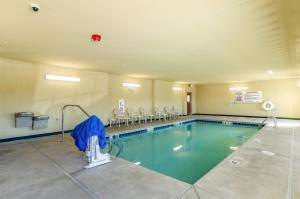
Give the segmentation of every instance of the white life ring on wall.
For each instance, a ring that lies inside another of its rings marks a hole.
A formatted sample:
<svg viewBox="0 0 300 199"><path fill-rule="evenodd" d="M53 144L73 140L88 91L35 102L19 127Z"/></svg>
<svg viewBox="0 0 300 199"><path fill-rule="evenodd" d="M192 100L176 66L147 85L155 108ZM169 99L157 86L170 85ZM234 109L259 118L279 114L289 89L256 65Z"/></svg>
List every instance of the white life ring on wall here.
<svg viewBox="0 0 300 199"><path fill-rule="evenodd" d="M270 101L266 101L262 104L262 108L266 111L270 111L274 109L274 104Z"/></svg>

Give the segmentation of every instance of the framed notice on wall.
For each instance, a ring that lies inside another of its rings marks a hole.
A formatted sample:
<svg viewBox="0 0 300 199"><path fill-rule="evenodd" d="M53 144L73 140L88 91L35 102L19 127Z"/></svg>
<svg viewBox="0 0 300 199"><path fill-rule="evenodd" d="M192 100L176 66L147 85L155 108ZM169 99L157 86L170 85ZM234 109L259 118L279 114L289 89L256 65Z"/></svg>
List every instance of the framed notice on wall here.
<svg viewBox="0 0 300 199"><path fill-rule="evenodd" d="M234 101L237 103L243 103L244 101L244 97L243 92L237 92L235 93L235 97Z"/></svg>
<svg viewBox="0 0 300 199"><path fill-rule="evenodd" d="M240 91L235 93L235 100L234 98L235 103L261 103L262 101L262 92L260 91Z"/></svg>
<svg viewBox="0 0 300 199"><path fill-rule="evenodd" d="M118 107L120 111L124 113L125 111L125 100L123 99L119 99L118 103Z"/></svg>

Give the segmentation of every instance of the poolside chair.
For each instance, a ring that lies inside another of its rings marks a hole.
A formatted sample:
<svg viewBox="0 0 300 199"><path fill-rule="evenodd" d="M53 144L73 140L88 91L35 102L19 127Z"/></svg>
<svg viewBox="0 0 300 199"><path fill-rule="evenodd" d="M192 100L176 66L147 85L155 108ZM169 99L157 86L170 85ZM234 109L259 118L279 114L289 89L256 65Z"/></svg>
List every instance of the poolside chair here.
<svg viewBox="0 0 300 199"><path fill-rule="evenodd" d="M117 121L119 128L121 124L122 123L124 122L126 126L128 126L130 118L123 112L118 109L114 109L113 111L115 119L116 117L116 123Z"/></svg>
<svg viewBox="0 0 300 199"><path fill-rule="evenodd" d="M153 109L154 115L155 116L153 117L158 118L159 121L161 121L162 117L166 122L167 114L164 113L160 111L158 107L156 107Z"/></svg>
<svg viewBox="0 0 300 199"><path fill-rule="evenodd" d="M150 120L150 122L152 122L154 118L154 114L149 111L145 111L145 113Z"/></svg>
<svg viewBox="0 0 300 199"><path fill-rule="evenodd" d="M109 125L109 127L113 127L111 126L116 125L117 121L117 119L115 118L110 118L108 119Z"/></svg>
<svg viewBox="0 0 300 199"><path fill-rule="evenodd" d="M179 118L180 114L178 110L175 106L172 106L172 110L171 110L174 115L175 118Z"/></svg>
<svg viewBox="0 0 300 199"><path fill-rule="evenodd" d="M145 110L143 107L140 107L139 110L140 114L143 118L144 122L146 123L148 119L149 119L151 123L154 118L154 115L147 112Z"/></svg>
<svg viewBox="0 0 300 199"><path fill-rule="evenodd" d="M174 115L168 106L165 106L164 109L164 111L167 116L170 120L174 117Z"/></svg>
<svg viewBox="0 0 300 199"><path fill-rule="evenodd" d="M133 112L134 111L130 108L127 108L126 112L128 116L129 117L132 124L132 126L137 119L139 123L140 125L140 123L143 118L143 116L137 113Z"/></svg>
<svg viewBox="0 0 300 199"><path fill-rule="evenodd" d="M140 107L139 110L139 112L143 119L142 119L144 122L145 124L147 122L148 118L146 114L145 115L145 111L144 108Z"/></svg>

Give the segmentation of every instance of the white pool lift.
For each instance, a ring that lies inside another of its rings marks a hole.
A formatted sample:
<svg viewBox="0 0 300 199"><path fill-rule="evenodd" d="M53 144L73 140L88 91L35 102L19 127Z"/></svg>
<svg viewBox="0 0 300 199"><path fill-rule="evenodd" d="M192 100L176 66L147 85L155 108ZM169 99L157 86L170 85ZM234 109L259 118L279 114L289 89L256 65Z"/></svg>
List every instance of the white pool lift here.
<svg viewBox="0 0 300 199"><path fill-rule="evenodd" d="M88 165L85 166L86 169L92 168L97 166L105 164L111 162L110 156L107 152L103 154L100 149L99 143L98 136L91 136L88 141L88 145L84 155L88 162ZM79 109L89 118L90 116L81 106L77 105L67 104L69 105L64 105L62 109L62 141L64 141L64 117L65 109L68 107L74 107ZM111 143L110 146L111 148Z"/></svg>
<svg viewBox="0 0 300 199"><path fill-rule="evenodd" d="M89 138L88 142L88 146L86 151L85 152L85 156L88 161L89 164L86 166L84 167L87 169L104 164L111 162L110 155L107 153L101 153L99 143L98 136L93 136Z"/></svg>

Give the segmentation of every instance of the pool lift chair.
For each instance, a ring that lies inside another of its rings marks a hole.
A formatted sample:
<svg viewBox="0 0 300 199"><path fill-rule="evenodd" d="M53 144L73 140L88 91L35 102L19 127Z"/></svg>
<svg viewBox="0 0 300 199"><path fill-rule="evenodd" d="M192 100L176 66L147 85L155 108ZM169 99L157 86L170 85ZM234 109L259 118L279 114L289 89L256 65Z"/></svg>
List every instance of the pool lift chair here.
<svg viewBox="0 0 300 199"><path fill-rule="evenodd" d="M111 162L110 155L107 153L101 153L98 138L98 136L92 136L88 141L88 147L84 154L88 162L88 165L85 166L86 169L92 168L97 166Z"/></svg>
<svg viewBox="0 0 300 199"><path fill-rule="evenodd" d="M88 169L91 168L104 164L111 162L110 156L109 153L105 153L103 154L100 150L98 136L96 135L94 136L89 137L88 141L87 148L84 153L84 156L88 163L84 168ZM82 111L89 119L90 117L90 116L81 106L77 105L65 105L62 110L62 143L64 140L64 117L65 111L67 107L75 107ZM109 138L109 151L111 151L112 143L111 145L111 141Z"/></svg>

